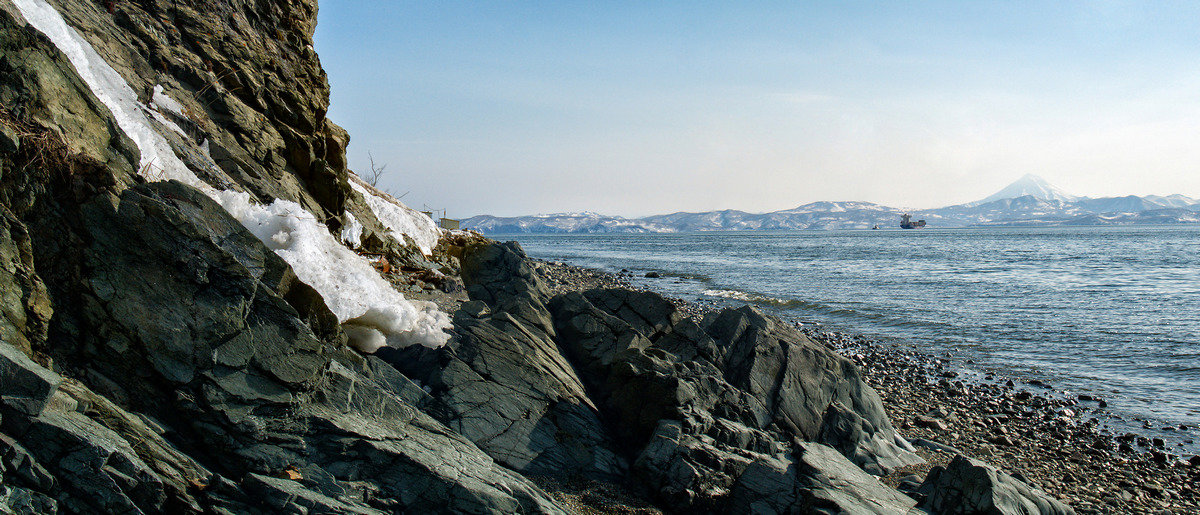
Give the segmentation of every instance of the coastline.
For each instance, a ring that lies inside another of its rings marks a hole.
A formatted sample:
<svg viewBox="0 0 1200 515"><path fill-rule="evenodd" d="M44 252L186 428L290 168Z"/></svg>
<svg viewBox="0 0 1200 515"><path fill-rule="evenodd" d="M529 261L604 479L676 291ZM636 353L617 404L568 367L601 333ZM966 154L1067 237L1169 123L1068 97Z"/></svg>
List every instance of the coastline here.
<svg viewBox="0 0 1200 515"><path fill-rule="evenodd" d="M863 372L866 380L879 394L894 425L928 463L896 471L880 479L904 491L920 484L931 467L947 464L957 454L988 462L1070 504L1078 513L1127 513L1131 512L1200 513L1200 456L1175 456L1159 438L1137 433L1111 434L1102 429L1103 402L1087 396L1069 397L1037 379L1008 378L990 373L971 378L948 369L949 360L922 351L913 343L887 344L843 332L832 332L793 320L810 338L852 359ZM634 285L632 272L615 274L562 262L532 259L555 294L597 288L622 288L655 291L652 286ZM695 303L663 295L685 314L699 321L705 314L742 303L732 300L727 302Z"/></svg>

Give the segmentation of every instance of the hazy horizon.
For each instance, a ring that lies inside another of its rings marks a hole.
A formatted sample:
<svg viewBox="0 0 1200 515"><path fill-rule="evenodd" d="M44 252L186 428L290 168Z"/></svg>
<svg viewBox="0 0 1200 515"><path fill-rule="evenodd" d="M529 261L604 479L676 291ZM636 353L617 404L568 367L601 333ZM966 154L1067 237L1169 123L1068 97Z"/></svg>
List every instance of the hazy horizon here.
<svg viewBox="0 0 1200 515"><path fill-rule="evenodd" d="M727 209L765 213L819 201L863 201L903 208L928 209L980 200L1031 172L1074 196L1200 194L1200 148L1190 141L1200 127L1200 66L1191 64L1200 47L1199 4L1113 2L931 3L916 6L851 1L816 5L765 3L738 6L680 3L612 7L483 3L438 5L322 3L315 44L332 86L330 118L351 131L350 168L366 170L368 152L389 168L382 184L412 206L447 209L451 217L590 211L627 217Z"/></svg>

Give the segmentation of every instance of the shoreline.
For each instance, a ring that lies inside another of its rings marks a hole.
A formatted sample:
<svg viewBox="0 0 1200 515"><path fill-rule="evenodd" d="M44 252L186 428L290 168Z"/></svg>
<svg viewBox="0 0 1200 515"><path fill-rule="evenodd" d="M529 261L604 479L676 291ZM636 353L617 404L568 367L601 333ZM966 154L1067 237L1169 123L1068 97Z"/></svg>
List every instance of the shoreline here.
<svg viewBox="0 0 1200 515"><path fill-rule="evenodd" d="M1070 504L1078 513L1121 513L1134 512L1199 513L1200 505L1200 456L1175 456L1160 438L1134 431L1114 435L1101 428L1102 418L1109 419L1100 400L1086 395L1071 397L1036 379L1023 380L980 371L979 377L967 377L947 367L952 361L920 350L913 344L884 343L844 332L826 331L810 323L788 320L801 328L808 337L852 359L881 398L897 431L911 442L928 464L910 467L881 478L885 483L902 488L921 482L931 467L948 463L957 453L986 461ZM655 291L676 305L684 314L699 321L705 314L745 302L695 303L663 294L650 286L633 284L631 273L612 273L556 261L533 259L554 294L600 287Z"/></svg>

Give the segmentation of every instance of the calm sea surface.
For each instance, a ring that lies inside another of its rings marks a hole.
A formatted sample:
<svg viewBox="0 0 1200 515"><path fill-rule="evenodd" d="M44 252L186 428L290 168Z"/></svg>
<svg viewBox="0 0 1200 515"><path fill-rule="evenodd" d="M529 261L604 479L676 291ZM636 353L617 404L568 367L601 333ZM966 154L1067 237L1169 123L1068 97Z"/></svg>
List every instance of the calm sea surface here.
<svg viewBox="0 0 1200 515"><path fill-rule="evenodd" d="M635 281L687 300L716 300L758 304L788 318L818 322L830 328L917 346L935 354L953 354L964 367L1048 381L1058 389L1103 396L1110 401L1110 410L1128 417L1149 418L1153 424L1200 425L1200 226L1099 228L1005 228L803 232L734 232L657 235L501 235L494 238L519 241L530 256L612 271L628 269L637 273ZM639 279L646 271L659 271L663 279Z"/></svg>

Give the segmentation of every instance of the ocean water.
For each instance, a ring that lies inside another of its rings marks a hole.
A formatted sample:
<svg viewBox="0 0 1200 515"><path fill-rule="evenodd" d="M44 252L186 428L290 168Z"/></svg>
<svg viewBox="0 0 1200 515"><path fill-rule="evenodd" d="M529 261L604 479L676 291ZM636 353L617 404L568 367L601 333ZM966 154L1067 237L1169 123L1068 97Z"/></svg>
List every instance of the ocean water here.
<svg viewBox="0 0 1200 515"><path fill-rule="evenodd" d="M625 269L635 272L635 282L689 300L753 303L791 319L820 323L826 327L917 347L936 355L949 355L967 372L995 371L1007 376L1048 381L1055 389L1107 398L1110 412L1160 428L1165 425L1200 426L1200 226L1158 227L1001 228L786 232L735 232L637 235L497 235L495 239L519 241L530 256L616 272ZM641 278L648 270L662 273L659 279ZM1196 429L1178 433L1184 440Z"/></svg>

